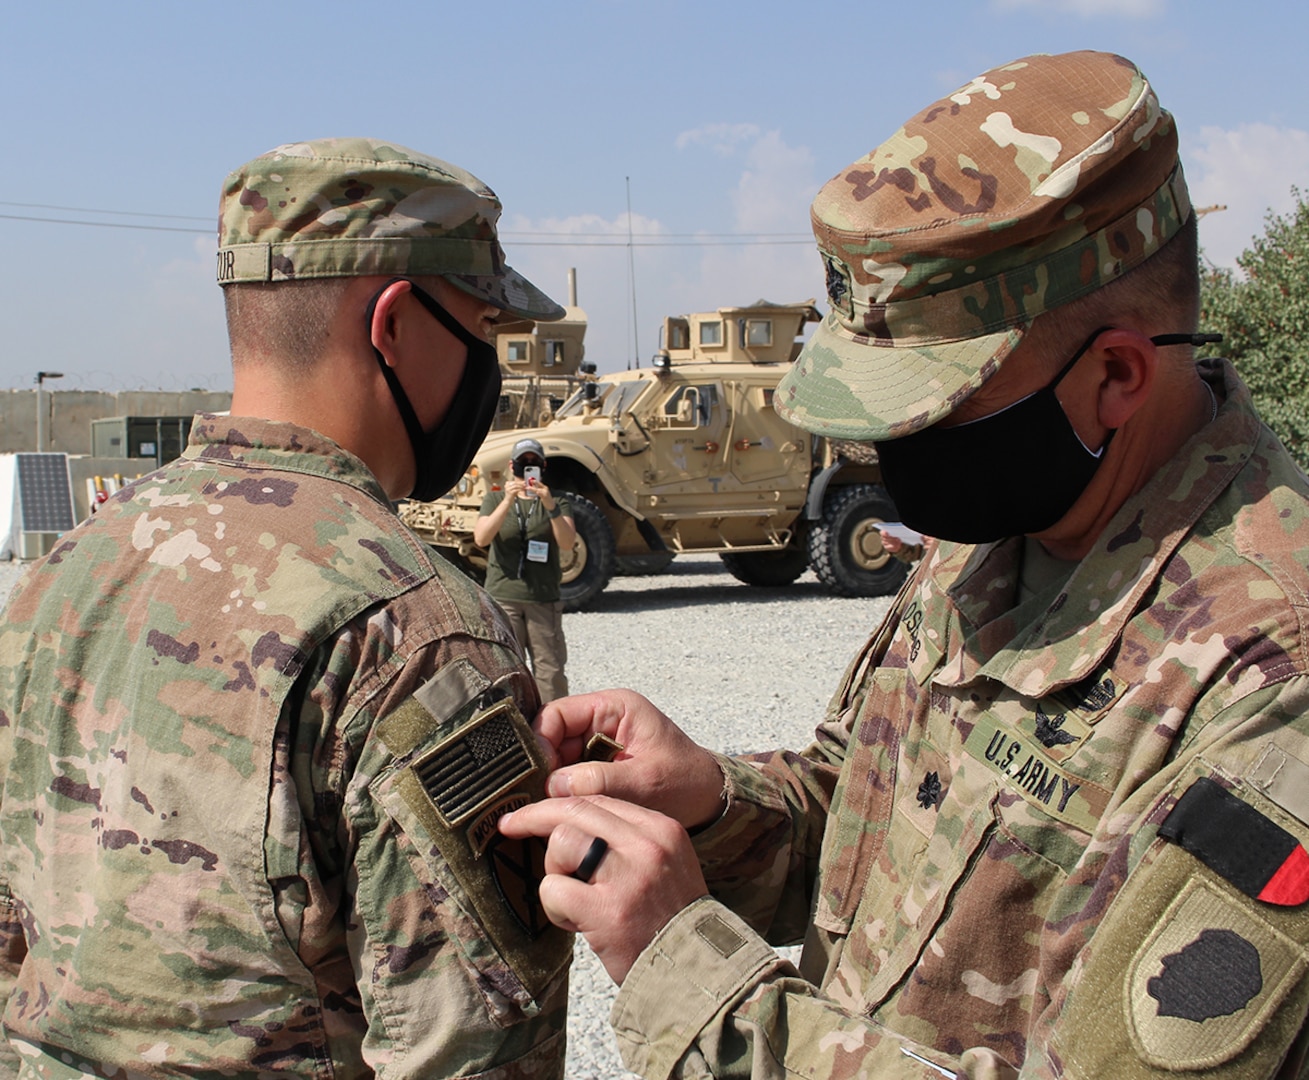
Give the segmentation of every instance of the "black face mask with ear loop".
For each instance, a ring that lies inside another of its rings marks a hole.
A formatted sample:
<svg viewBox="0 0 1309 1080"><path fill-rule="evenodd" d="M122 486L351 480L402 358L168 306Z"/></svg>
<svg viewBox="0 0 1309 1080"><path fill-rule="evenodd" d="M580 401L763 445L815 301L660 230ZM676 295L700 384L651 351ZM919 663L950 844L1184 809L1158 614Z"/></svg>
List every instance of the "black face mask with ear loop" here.
<svg viewBox="0 0 1309 1080"><path fill-rule="evenodd" d="M1102 461L1115 432L1111 429L1099 450L1092 451L1082 443L1056 396L1057 385L1108 327L1098 328L1046 386L993 414L951 427L935 425L899 439L876 443L883 481L904 524L926 535L948 540L975 544L1042 532L1062 518L1084 492ZM1221 340L1221 334L1164 334L1149 339L1157 346L1187 344L1197 346Z"/></svg>
<svg viewBox="0 0 1309 1080"><path fill-rule="evenodd" d="M371 342L371 326L376 303L386 288L398 281L409 281L413 296L448 330L467 347L467 355L461 379L444 418L432 432L424 432L400 381L377 347L373 350L405 426L415 459L415 483L408 497L422 501L434 500L450 491L467 469L491 426L499 403L501 376L495 347L469 331L433 297L407 278L397 277L387 282L370 301L366 313L367 332Z"/></svg>

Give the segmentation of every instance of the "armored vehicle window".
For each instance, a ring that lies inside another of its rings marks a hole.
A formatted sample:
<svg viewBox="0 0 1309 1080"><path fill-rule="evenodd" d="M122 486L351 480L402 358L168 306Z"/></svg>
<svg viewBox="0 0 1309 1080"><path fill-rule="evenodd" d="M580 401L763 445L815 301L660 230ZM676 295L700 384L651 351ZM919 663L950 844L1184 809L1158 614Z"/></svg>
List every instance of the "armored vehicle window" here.
<svg viewBox="0 0 1309 1080"><path fill-rule="evenodd" d="M565 358L564 343L562 340L547 340L545 343L545 357L543 361L543 366L554 366L562 364Z"/></svg>
<svg viewBox="0 0 1309 1080"><path fill-rule="evenodd" d="M718 388L715 383L698 387L699 407L700 418L699 423L707 425L711 421L713 412L718 402Z"/></svg>
<svg viewBox="0 0 1309 1080"><path fill-rule="evenodd" d="M667 323L668 329L668 339L666 343L666 348L682 350L690 348L690 334L688 322L684 319L669 319Z"/></svg>
<svg viewBox="0 0 1309 1080"><path fill-rule="evenodd" d="M746 343L748 347L769 347L772 343L772 321L765 319L749 319L746 324Z"/></svg>
<svg viewBox="0 0 1309 1080"><path fill-rule="evenodd" d="M529 358L528 354L529 344L526 340L520 341L509 341L507 347L507 360L512 363L521 362L526 362Z"/></svg>
<svg viewBox="0 0 1309 1080"><path fill-rule="evenodd" d="M723 344L723 331L721 321L699 323L699 341L702 346L719 346Z"/></svg>
<svg viewBox="0 0 1309 1080"><path fill-rule="evenodd" d="M710 384L701 386L682 386L677 388L664 403L663 411L670 419L680 423L701 426L709 423L718 398L716 385Z"/></svg>
<svg viewBox="0 0 1309 1080"><path fill-rule="evenodd" d="M626 382L616 386L613 391L605 396L602 414L611 417L620 415L628 410L644 390L647 384L643 382Z"/></svg>
<svg viewBox="0 0 1309 1080"><path fill-rule="evenodd" d="M676 414L681 401L684 397L687 389L685 386L679 386L672 395L669 396L665 402L663 411L666 415L671 416Z"/></svg>

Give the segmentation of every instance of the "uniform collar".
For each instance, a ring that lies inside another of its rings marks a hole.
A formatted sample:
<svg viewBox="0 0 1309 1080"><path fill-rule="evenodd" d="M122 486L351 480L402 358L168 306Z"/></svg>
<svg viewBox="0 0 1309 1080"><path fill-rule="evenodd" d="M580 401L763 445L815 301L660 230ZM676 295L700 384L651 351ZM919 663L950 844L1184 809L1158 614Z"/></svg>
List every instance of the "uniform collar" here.
<svg viewBox="0 0 1309 1080"><path fill-rule="evenodd" d="M198 414L194 421L184 458L203 461L221 461L241 466L279 470L318 476L344 483L359 489L386 506L391 505L386 493L361 459L313 429L290 423L259 418Z"/></svg>
<svg viewBox="0 0 1309 1080"><path fill-rule="evenodd" d="M943 569L959 566L948 592L957 625L949 636L955 642L934 680L943 685L961 685L981 676L996 679L1022 695L1038 698L1084 678L1101 664L1178 547L1200 517L1251 458L1260 426L1247 389L1226 360L1200 361L1200 373L1223 401L1215 420L1196 433L1148 483L1121 508L1067 581L1015 607L1023 539L1017 538L978 547L955 545L942 551Z"/></svg>

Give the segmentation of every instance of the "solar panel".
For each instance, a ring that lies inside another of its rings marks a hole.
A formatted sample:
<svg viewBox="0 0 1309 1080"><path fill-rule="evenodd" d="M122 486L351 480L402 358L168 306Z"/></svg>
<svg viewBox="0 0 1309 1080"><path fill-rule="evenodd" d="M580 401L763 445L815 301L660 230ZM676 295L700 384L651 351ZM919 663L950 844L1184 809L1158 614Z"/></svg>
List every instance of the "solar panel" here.
<svg viewBox="0 0 1309 1080"><path fill-rule="evenodd" d="M67 455L60 453L20 453L15 455L17 478L18 518L18 531L27 532L61 533L71 530L75 525L71 483Z"/></svg>

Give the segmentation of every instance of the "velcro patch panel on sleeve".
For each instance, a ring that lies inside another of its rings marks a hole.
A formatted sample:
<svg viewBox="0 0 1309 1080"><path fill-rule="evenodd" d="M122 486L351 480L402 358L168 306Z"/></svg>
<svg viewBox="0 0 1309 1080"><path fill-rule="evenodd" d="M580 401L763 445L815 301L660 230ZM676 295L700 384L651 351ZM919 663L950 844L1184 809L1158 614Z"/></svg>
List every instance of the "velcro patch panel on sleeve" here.
<svg viewBox="0 0 1309 1080"><path fill-rule="evenodd" d="M572 956L572 936L548 922L537 892L544 873L545 842L537 837L514 839L499 834L498 821L503 814L544 797L545 762L529 726L511 697L486 704L491 690L485 689L471 702L460 702L463 692L477 692L480 681L454 671L441 680L440 692L416 693L383 723L388 748L406 747L411 759L385 783L380 798L398 814L400 805L409 807L402 824L417 833L415 848L433 863L436 875L452 874L487 937L533 997L537 997L567 965ZM388 795L387 788L399 797L399 805ZM430 709L436 704L445 718Z"/></svg>
<svg viewBox="0 0 1309 1080"><path fill-rule="evenodd" d="M1294 835L1210 778L1202 777L1191 784L1160 827L1158 835L1181 846L1225 880L1245 894L1266 903L1283 906L1297 906L1309 900L1309 855Z"/></svg>

